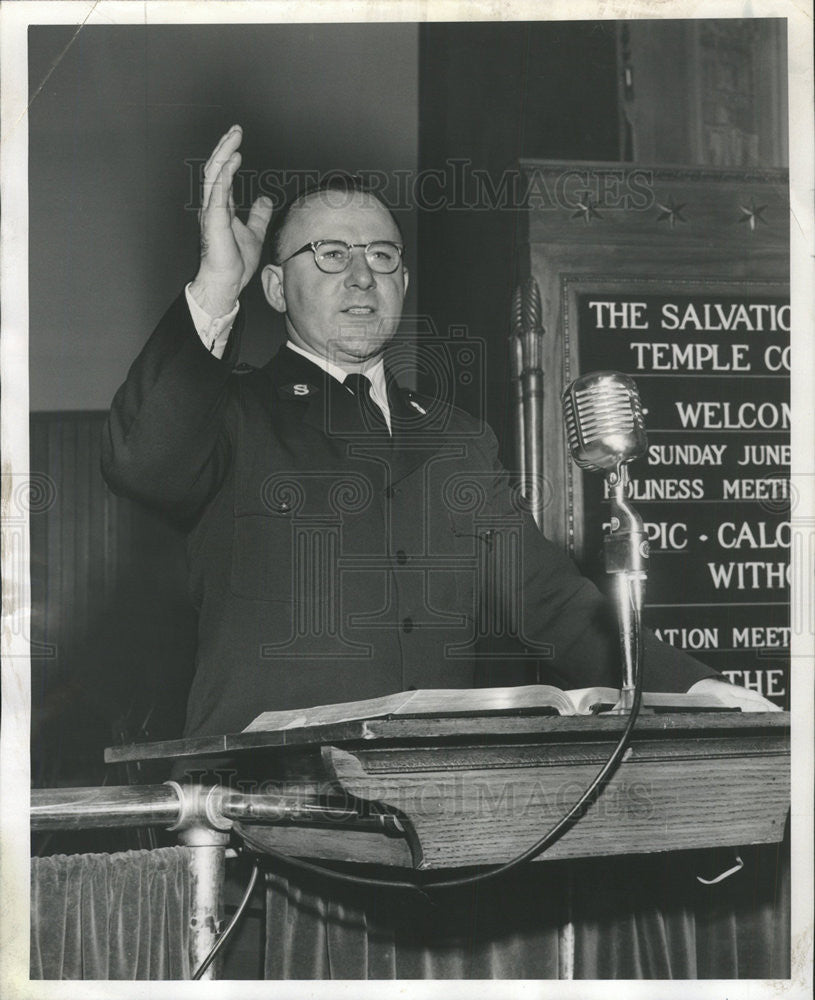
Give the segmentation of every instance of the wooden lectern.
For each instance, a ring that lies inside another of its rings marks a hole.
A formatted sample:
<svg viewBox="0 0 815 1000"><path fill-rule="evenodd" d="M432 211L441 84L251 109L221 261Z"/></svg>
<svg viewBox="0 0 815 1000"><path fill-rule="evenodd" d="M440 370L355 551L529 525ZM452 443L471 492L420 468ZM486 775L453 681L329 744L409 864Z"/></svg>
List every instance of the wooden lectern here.
<svg viewBox="0 0 815 1000"><path fill-rule="evenodd" d="M569 810L610 755L627 721L619 715L572 716L517 714L392 717L111 748L105 753L108 762L169 758L189 761L191 776L199 758L224 758L239 778L245 771L253 780L210 789L202 806L200 791L176 788L180 797L199 794L199 807L185 812L205 844L208 830L225 839L230 827L252 849L310 860L390 866L394 879L409 879L409 870L430 872L505 863L532 846ZM538 860L577 860L779 843L783 838L790 797L790 714L714 711L641 712L629 748L614 777L587 811ZM574 930L566 923L559 977L571 978ZM211 845L202 856L201 879L224 878L211 863ZM771 926L781 929L790 921L782 899L777 899ZM215 932L200 935L193 964L207 954ZM760 926L747 912L746 927ZM776 947L760 939L758 949ZM207 909L217 923L219 910Z"/></svg>
<svg viewBox="0 0 815 1000"><path fill-rule="evenodd" d="M612 751L626 720L617 716L486 715L471 717L430 717L373 719L275 732L256 732L111 748L105 753L107 762L170 758L194 759L222 755L246 763L268 791L302 806L270 823L248 810L236 826L250 844L301 857L375 863L422 870L503 863L530 846L573 804ZM789 806L789 713L706 712L641 714L626 758L595 804L540 860L644 853L780 842ZM339 806L338 810L316 821L306 806Z"/></svg>

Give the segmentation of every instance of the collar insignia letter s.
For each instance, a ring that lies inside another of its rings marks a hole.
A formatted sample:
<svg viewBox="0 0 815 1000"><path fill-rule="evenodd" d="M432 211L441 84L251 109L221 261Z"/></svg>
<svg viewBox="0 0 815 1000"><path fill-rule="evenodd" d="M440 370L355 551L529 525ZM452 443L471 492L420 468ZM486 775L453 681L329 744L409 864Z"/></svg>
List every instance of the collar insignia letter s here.
<svg viewBox="0 0 815 1000"><path fill-rule="evenodd" d="M279 391L281 395L292 397L297 397L301 398L308 397L318 392L317 386L306 383L294 383L281 386Z"/></svg>

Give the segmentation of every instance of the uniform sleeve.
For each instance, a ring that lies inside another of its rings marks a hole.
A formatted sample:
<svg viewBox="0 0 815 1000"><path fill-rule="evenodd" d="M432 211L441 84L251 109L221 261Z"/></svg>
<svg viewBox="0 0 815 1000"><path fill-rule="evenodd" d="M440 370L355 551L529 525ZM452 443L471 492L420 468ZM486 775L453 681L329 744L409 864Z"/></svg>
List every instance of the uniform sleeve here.
<svg viewBox="0 0 815 1000"><path fill-rule="evenodd" d="M502 572L493 567L492 578L504 580L503 611L507 617L514 615L519 622L521 640L533 654L545 662L554 681L566 689L599 685L619 687L621 682L621 660L615 611L608 599L585 577L563 551L544 537L527 511L520 510L510 491L508 475L498 461L496 437L490 431L486 439L487 459L494 472L492 504L499 524L504 523L519 536L518 553L519 565L516 573ZM649 630L644 631L644 690L683 692L703 677L719 677L716 671L678 649L661 642ZM506 553L511 547L504 543L501 550Z"/></svg>
<svg viewBox="0 0 815 1000"><path fill-rule="evenodd" d="M183 293L164 315L114 397L102 440L102 475L114 492L136 499L180 519L192 518L215 493L228 468L231 449L229 418L233 405L231 388L233 360L238 350L239 322L232 333L223 359L211 355L198 336Z"/></svg>

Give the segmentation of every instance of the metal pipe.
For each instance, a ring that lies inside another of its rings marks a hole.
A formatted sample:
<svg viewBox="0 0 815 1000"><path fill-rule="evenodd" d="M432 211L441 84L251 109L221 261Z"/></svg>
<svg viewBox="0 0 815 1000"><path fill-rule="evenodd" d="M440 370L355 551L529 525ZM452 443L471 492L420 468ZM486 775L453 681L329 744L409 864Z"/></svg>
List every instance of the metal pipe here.
<svg viewBox="0 0 815 1000"><path fill-rule="evenodd" d="M522 494L526 492L526 450L523 401L523 390L521 378L523 368L522 321L521 287L519 286L513 295L511 320L512 328L510 339L511 404L517 462Z"/></svg>
<svg viewBox="0 0 815 1000"><path fill-rule="evenodd" d="M223 788L213 790L214 810L226 820L271 824L307 822L335 825L341 824L358 829L369 829L382 832L403 833L403 828L397 817L390 814L377 814L361 815L354 808L294 798L268 793L259 794L245 793Z"/></svg>
<svg viewBox="0 0 815 1000"><path fill-rule="evenodd" d="M159 785L37 789L32 789L30 813L32 830L43 830L122 827L144 825L170 826L178 820L181 812L181 801L173 786Z"/></svg>
<svg viewBox="0 0 815 1000"><path fill-rule="evenodd" d="M124 827L134 825L154 825L177 829L204 824L216 830L230 829L233 821L271 824L294 823L345 825L349 827L401 834L403 829L396 816L388 814L360 814L352 807L273 793L246 793L216 785L208 788L169 782L161 785L114 786L55 789L36 789L31 791L31 829L41 830Z"/></svg>
<svg viewBox="0 0 815 1000"><path fill-rule="evenodd" d="M190 931L189 949L190 963L193 974L198 969L214 945L220 930L223 917L223 892L225 876L225 850L230 836L227 832L213 830L205 825L194 825L180 832L179 841L190 849L191 894L189 927ZM221 960L218 956L201 975L201 979L220 979Z"/></svg>
<svg viewBox="0 0 815 1000"><path fill-rule="evenodd" d="M535 278L529 277L521 284L518 312L518 324L522 349L522 369L520 377L523 407L523 440L525 448L525 485L524 492L529 501L531 511L538 527L543 528L543 370L542 366L544 329L541 322L542 308L539 289Z"/></svg>
<svg viewBox="0 0 815 1000"><path fill-rule="evenodd" d="M525 494L529 501L532 514L538 527L542 527L543 506L542 501L542 428L543 406L543 371L539 368L525 367L522 377L524 416L524 436L527 454L526 463L526 487ZM525 344L529 345L536 344L532 336L525 338Z"/></svg>

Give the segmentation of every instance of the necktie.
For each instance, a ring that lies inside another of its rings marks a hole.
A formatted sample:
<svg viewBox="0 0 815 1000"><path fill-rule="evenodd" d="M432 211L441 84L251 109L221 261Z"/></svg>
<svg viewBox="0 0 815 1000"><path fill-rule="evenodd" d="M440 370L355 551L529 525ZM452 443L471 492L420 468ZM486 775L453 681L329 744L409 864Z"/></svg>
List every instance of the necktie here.
<svg viewBox="0 0 815 1000"><path fill-rule="evenodd" d="M371 396L371 382L366 376L360 373L349 373L342 384L357 398L365 428L370 431L389 433L388 427L381 409L373 400Z"/></svg>

